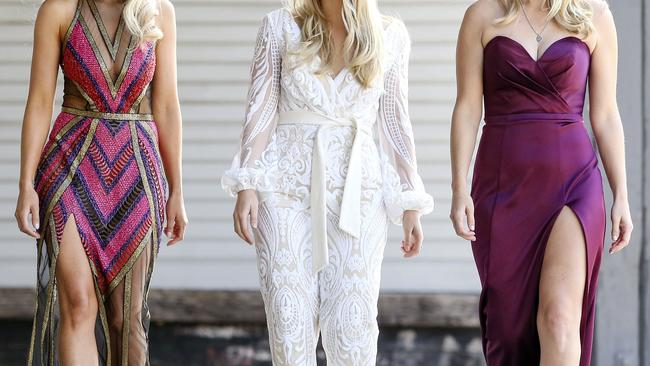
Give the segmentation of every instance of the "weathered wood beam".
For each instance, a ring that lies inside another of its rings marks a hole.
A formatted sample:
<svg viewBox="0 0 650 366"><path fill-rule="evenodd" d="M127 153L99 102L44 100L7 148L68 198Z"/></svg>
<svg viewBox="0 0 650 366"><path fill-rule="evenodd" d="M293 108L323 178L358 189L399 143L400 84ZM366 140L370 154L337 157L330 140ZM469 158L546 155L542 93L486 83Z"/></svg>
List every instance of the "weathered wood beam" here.
<svg viewBox="0 0 650 366"><path fill-rule="evenodd" d="M259 291L216 291L194 290L159 290L152 290L149 296L149 304L153 321L158 322L223 324L265 324L264 308ZM421 293L415 294L381 293L379 304L379 324L385 327L437 327L474 328L478 327L477 308L478 299L477 295L455 294L437 294ZM19 319L26 320L32 318L35 302L34 291L30 289L0 289L0 319Z"/></svg>

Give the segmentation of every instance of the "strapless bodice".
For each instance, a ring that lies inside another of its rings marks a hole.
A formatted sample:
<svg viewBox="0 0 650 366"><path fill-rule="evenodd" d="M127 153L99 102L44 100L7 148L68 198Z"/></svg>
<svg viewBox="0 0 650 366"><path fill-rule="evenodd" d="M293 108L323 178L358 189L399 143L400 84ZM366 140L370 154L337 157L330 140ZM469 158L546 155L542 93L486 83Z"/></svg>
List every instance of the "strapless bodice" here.
<svg viewBox="0 0 650 366"><path fill-rule="evenodd" d="M590 50L586 43L576 37L566 37L552 43L536 61L520 43L506 36L496 36L485 46L483 76L486 120L489 124L490 118L514 115L543 113L581 115L583 111L587 82L590 65Z"/></svg>

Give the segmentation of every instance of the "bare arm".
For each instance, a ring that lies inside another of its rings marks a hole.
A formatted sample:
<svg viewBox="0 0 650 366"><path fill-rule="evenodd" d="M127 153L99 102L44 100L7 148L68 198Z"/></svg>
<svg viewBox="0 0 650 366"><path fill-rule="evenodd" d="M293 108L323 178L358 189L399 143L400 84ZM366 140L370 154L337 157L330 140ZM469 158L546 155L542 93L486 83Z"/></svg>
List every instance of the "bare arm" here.
<svg viewBox="0 0 650 366"><path fill-rule="evenodd" d="M15 215L21 231L33 237L39 237L34 228L38 229L38 198L34 189L34 182L35 174L43 146L47 137L51 120L61 46L61 24L72 15L66 14L66 4L60 1L49 1L43 2L35 22L33 51L29 90L23 121L21 143L21 159L19 185L20 191ZM29 221L31 213L31 226Z"/></svg>
<svg viewBox="0 0 650 366"><path fill-rule="evenodd" d="M156 69L152 85L152 106L154 118L158 127L160 151L169 187L169 198L167 206L167 224L165 230L166 235L171 238L170 245L182 240L187 222L183 201L182 176L182 120L177 89L176 35L175 13L172 4L167 0L162 0L161 4L160 27L163 33L163 38L158 41L156 52Z"/></svg>
<svg viewBox="0 0 650 366"><path fill-rule="evenodd" d="M452 184L453 195L452 210L450 216L457 234L466 240L475 240L473 212L473 205L467 189L467 177L482 114L483 85L482 80L482 65L483 55L482 36L483 20L479 14L480 10L478 3L471 6L466 13L459 33L456 58L457 96L452 118L451 140Z"/></svg>
<svg viewBox="0 0 650 366"><path fill-rule="evenodd" d="M632 229L628 200L625 159L624 133L616 98L618 52L617 37L614 21L610 10L605 8L596 12L594 19L598 39L592 55L592 61L590 73L590 120L608 180L614 196L614 205L612 209L612 245L611 252L617 251L628 245Z"/></svg>

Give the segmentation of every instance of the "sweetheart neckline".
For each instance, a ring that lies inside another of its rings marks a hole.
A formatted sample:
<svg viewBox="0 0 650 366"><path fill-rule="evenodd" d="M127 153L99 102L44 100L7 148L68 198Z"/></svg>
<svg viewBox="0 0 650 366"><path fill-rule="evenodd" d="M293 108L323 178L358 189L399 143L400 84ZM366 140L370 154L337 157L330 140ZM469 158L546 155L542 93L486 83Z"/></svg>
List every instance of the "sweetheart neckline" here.
<svg viewBox="0 0 650 366"><path fill-rule="evenodd" d="M535 63L539 63L546 55L551 49L561 42L573 39L577 41L584 46L591 56L591 51L589 47L586 42L579 38L575 36L566 36L558 39L550 44L537 59L532 56L526 47L519 42L512 38L504 35L497 35L487 42L483 49L484 53L488 48L488 47L498 39L502 39L503 38L518 46L522 50L523 50L531 61Z"/></svg>

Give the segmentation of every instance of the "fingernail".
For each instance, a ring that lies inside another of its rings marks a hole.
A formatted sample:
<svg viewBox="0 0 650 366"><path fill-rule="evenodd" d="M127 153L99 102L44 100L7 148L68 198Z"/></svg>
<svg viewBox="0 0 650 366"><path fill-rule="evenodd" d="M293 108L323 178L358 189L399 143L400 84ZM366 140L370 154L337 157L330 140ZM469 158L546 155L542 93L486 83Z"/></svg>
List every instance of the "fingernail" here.
<svg viewBox="0 0 650 366"><path fill-rule="evenodd" d="M475 229L474 225L470 225L469 228L470 230L474 231Z"/></svg>

